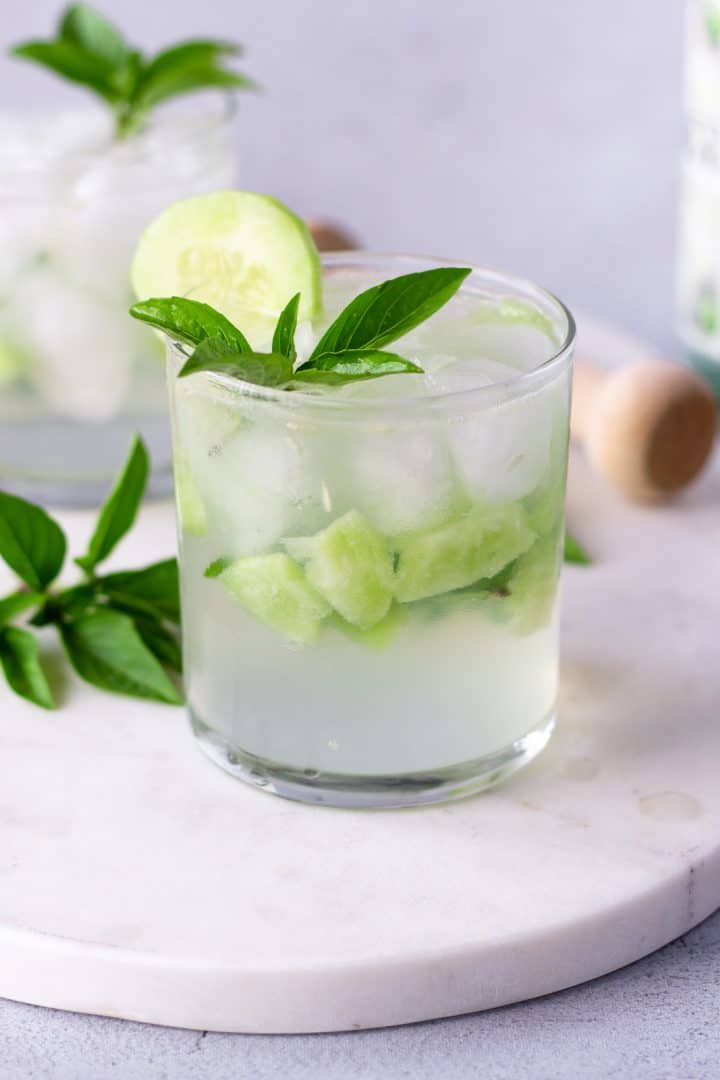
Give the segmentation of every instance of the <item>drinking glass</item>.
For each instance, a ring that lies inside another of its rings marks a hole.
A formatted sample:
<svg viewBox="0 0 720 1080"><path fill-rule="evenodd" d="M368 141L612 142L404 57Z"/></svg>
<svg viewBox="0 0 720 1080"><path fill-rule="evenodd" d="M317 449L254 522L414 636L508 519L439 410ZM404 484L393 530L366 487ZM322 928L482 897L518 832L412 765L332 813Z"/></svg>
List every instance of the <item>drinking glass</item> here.
<svg viewBox="0 0 720 1080"><path fill-rule="evenodd" d="M126 313L132 298L129 276L132 254L143 229L169 202L229 186L233 186L233 104L223 98L191 105L170 105L156 109L142 131L119 140L113 136L110 117L98 108L59 112L14 110L0 116L0 487L28 498L68 506L94 505L102 498L125 457L132 433L139 431L147 442L155 466L149 490L156 495L171 491L172 471L162 342L153 332L132 321Z"/></svg>
<svg viewBox="0 0 720 1080"><path fill-rule="evenodd" d="M562 561L573 321L564 304L531 283L488 270L474 268L458 293L438 314L392 346L425 370L322 390L270 389L209 373L176 378L189 348L168 345L180 546L185 678L192 727L205 753L235 776L281 796L340 806L394 806L433 802L468 794L500 781L543 749L554 726L558 662L558 579ZM354 253L324 257L325 312L318 326L300 326L297 339L307 348L353 295L385 279L434 266L427 259Z"/></svg>

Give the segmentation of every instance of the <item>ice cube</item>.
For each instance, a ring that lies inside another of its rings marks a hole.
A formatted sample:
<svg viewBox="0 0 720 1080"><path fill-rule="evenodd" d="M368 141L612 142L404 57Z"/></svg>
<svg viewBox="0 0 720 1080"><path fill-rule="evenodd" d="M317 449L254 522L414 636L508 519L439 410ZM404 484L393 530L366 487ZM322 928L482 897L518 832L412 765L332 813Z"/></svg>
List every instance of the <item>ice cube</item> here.
<svg viewBox="0 0 720 1080"><path fill-rule="evenodd" d="M524 497L538 486L548 467L553 420L555 413L554 395L548 390L508 399L495 405L470 408L450 426L448 438L457 471L469 496L478 501L507 500Z"/></svg>
<svg viewBox="0 0 720 1080"><path fill-rule="evenodd" d="M414 423L390 423L354 427L351 423L339 430L335 447L328 445L325 476L333 513L357 509L382 533L391 536L420 528L431 527L450 515L457 493L457 486L451 458L443 439L443 428L436 425L426 429Z"/></svg>
<svg viewBox="0 0 720 1080"><path fill-rule="evenodd" d="M117 414L127 399L134 363L147 352L144 329L132 323L121 307L109 303L62 280L49 265L42 265L24 276L14 293L10 315L16 339L34 357L28 373L38 392L50 406L64 415L85 420L101 421Z"/></svg>
<svg viewBox="0 0 720 1080"><path fill-rule="evenodd" d="M444 357L450 355L457 361L468 360L495 361L521 371L528 371L537 367L555 353L557 345L551 321L540 309L526 302L503 297L494 302L483 301L477 296L456 296L442 311L401 340L399 351L412 352L426 370L434 371L437 366L436 356Z"/></svg>
<svg viewBox="0 0 720 1080"><path fill-rule="evenodd" d="M450 360L426 372L425 381L430 393L436 394L466 391L507 381L518 376L518 370L510 365L487 359L472 359L468 360Z"/></svg>
<svg viewBox="0 0 720 1080"><path fill-rule="evenodd" d="M234 426L227 431L231 416L225 416L226 433L206 448L187 442L184 435L190 413L183 413L183 405L179 404L180 437L179 446L203 500L209 523L209 532L222 550L218 553L232 558L262 553L273 549L281 537L314 530L322 520L322 510L316 478L307 466L301 445L282 424L249 420L236 411L233 418Z"/></svg>
<svg viewBox="0 0 720 1080"><path fill-rule="evenodd" d="M381 376L377 378L363 379L348 383L336 391L339 398L357 401L359 410L362 406L362 401L366 400L375 404L383 399L394 399L406 397L426 396L427 388L422 374L408 372L391 375Z"/></svg>

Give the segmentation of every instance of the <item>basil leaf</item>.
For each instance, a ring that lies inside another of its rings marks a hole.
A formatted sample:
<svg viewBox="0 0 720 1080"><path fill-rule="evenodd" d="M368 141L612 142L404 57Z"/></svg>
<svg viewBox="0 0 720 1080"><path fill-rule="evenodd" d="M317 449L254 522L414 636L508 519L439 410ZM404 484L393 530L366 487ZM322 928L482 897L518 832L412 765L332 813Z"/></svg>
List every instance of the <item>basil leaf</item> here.
<svg viewBox="0 0 720 1080"><path fill-rule="evenodd" d="M137 99L147 104L149 98L160 88L164 91L171 82L192 71L206 72L213 69L218 69L223 57L238 56L244 51L240 45L227 41L207 39L196 39L179 43L163 50L154 56L145 67L137 89Z"/></svg>
<svg viewBox="0 0 720 1080"><path fill-rule="evenodd" d="M391 352L358 349L318 357L311 368L301 367L293 377L293 381L319 384L338 385L359 380L375 378L390 374L407 373L422 373L422 369L409 360Z"/></svg>
<svg viewBox="0 0 720 1080"><path fill-rule="evenodd" d="M138 570L110 574L99 579L97 585L114 605L122 605L128 608L166 619L174 623L180 623L180 602L178 564L174 557Z"/></svg>
<svg viewBox="0 0 720 1080"><path fill-rule="evenodd" d="M172 704L180 704L183 700L158 660L148 648L128 615L106 609L99 609L59 626L64 646L71 663L79 676L92 685L120 694Z"/></svg>
<svg viewBox="0 0 720 1080"><path fill-rule="evenodd" d="M30 631L15 627L5 627L0 632L0 661L8 684L15 693L41 707L50 710L56 707L48 682L40 664L38 642Z"/></svg>
<svg viewBox="0 0 720 1080"><path fill-rule="evenodd" d="M8 596L0 600L0 626L11 621L31 608L40 605L44 598L42 593L32 592L18 592Z"/></svg>
<svg viewBox="0 0 720 1080"><path fill-rule="evenodd" d="M51 70L69 80L89 87L113 105L122 97L112 81L112 69L105 61L69 41L59 40L57 41L30 41L14 47L10 52L13 56L33 61Z"/></svg>
<svg viewBox="0 0 720 1080"><path fill-rule="evenodd" d="M184 377L200 372L210 372L222 374L261 386L275 387L287 383L292 377L293 372L292 361L287 357L274 353L238 352L218 338L208 338L201 342L179 372L177 377Z"/></svg>
<svg viewBox="0 0 720 1080"><path fill-rule="evenodd" d="M142 440L136 436L128 458L121 474L102 508L85 555L74 560L86 573L92 573L98 563L105 559L133 525L145 490L149 469L148 455Z"/></svg>
<svg viewBox="0 0 720 1080"><path fill-rule="evenodd" d="M309 361L300 367L318 367L313 361L326 354L366 348L378 348L402 336L427 319L448 302L472 270L464 268L438 268L398 277L371 288L357 296L340 314L326 331L316 346Z"/></svg>
<svg viewBox="0 0 720 1080"><path fill-rule="evenodd" d="M141 107L147 107L173 96L197 89L216 87L232 89L251 88L253 83L243 75L221 66L223 59L241 54L241 46L224 40L200 39L183 42L159 52L145 68L137 88L136 101Z"/></svg>
<svg viewBox="0 0 720 1080"><path fill-rule="evenodd" d="M566 532L564 542L564 561L571 564L584 565L591 565L591 560L589 556L578 542L570 534Z"/></svg>
<svg viewBox="0 0 720 1080"><path fill-rule="evenodd" d="M149 79L145 76L140 82L136 98L137 104L145 109L173 97L197 90L215 88L230 90L252 89L256 86L252 81L243 75L208 64L202 67L190 65L164 71Z"/></svg>
<svg viewBox="0 0 720 1080"><path fill-rule="evenodd" d="M64 562L66 551L66 538L60 526L41 508L18 497L0 491L0 556L15 573L34 591L42 591L56 578Z"/></svg>
<svg viewBox="0 0 720 1080"><path fill-rule="evenodd" d="M134 615L133 620L136 629L144 644L163 665L177 672L182 674L182 654L177 635L168 630L161 622L148 616L140 615Z"/></svg>
<svg viewBox="0 0 720 1080"><path fill-rule="evenodd" d="M150 77L167 70L172 70L193 65L202 66L217 62L224 57L243 55L244 50L242 45L225 39L189 39L164 49L153 56L146 68L146 75Z"/></svg>
<svg viewBox="0 0 720 1080"><path fill-rule="evenodd" d="M71 4L66 10L59 25L59 37L63 40L69 42L104 61L112 68L118 68L125 59L128 50L122 35L117 28L98 12L84 4Z"/></svg>
<svg viewBox="0 0 720 1080"><path fill-rule="evenodd" d="M301 296L298 292L288 303L278 318L272 341L272 352L288 357L293 364L297 356L294 341L297 325L298 309Z"/></svg>
<svg viewBox="0 0 720 1080"><path fill-rule="evenodd" d="M196 346L208 337L218 339L239 353L249 353L253 351L244 335L227 318L210 306L201 302L181 297L153 298L135 303L130 309L130 315L162 331L175 340Z"/></svg>

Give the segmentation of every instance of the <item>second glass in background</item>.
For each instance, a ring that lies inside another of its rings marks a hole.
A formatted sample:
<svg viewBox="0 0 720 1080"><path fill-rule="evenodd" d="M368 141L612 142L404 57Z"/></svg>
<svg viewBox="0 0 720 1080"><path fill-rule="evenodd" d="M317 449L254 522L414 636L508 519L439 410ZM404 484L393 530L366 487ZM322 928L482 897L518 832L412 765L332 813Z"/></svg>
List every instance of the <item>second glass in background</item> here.
<svg viewBox="0 0 720 1080"><path fill-rule="evenodd" d="M129 318L126 311L132 299L129 276L132 255L143 227L171 202L234 185L233 106L231 98L197 104L157 108L143 130L121 141L113 138L110 117L101 109L85 108L59 113L14 111L0 114L0 484L3 488L33 499L66 506L94 505L101 499L124 457L132 431L141 432L154 461L151 494L168 494L172 484L163 348L158 337Z"/></svg>

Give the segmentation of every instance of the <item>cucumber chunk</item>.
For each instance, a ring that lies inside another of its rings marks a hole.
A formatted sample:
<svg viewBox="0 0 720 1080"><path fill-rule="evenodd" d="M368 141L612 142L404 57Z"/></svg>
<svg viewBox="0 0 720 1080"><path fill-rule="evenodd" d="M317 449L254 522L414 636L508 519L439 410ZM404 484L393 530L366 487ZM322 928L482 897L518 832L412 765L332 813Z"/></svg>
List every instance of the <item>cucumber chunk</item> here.
<svg viewBox="0 0 720 1080"><path fill-rule="evenodd" d="M235 599L252 615L294 643L305 644L316 639L322 620L331 613L331 607L308 581L302 569L284 553L242 558L232 563L218 575L218 579Z"/></svg>
<svg viewBox="0 0 720 1080"><path fill-rule="evenodd" d="M482 579L492 578L511 562L530 548L537 536L530 527L523 509L518 503L473 509L465 515L438 528L404 538L398 542L399 557L396 572L395 596L403 604L466 587Z"/></svg>
<svg viewBox="0 0 720 1080"><path fill-rule="evenodd" d="M514 631L523 635L539 630L549 622L553 611L562 559L562 548L557 534L541 537L519 561L508 583L509 596L501 602L510 616L510 623Z"/></svg>
<svg viewBox="0 0 720 1080"><path fill-rule="evenodd" d="M286 549L299 559L307 558L306 569L307 578L318 591L347 622L362 630L369 630L381 621L388 613L393 597L393 558L385 540L358 511L352 510L332 523L327 529L309 538L296 538L285 541Z"/></svg>

